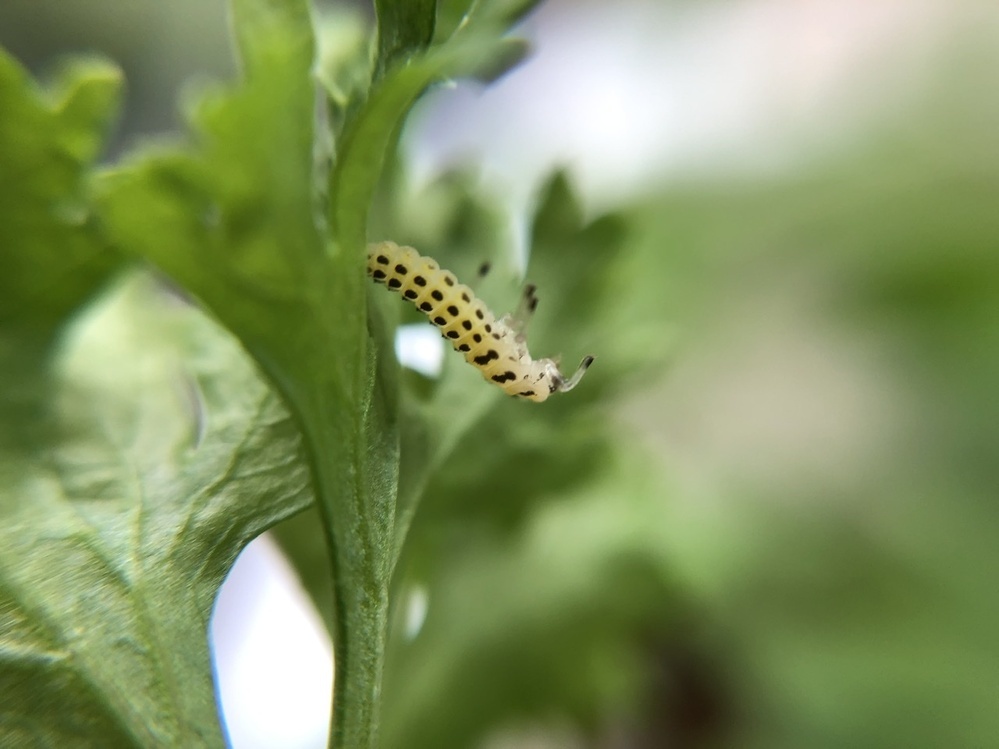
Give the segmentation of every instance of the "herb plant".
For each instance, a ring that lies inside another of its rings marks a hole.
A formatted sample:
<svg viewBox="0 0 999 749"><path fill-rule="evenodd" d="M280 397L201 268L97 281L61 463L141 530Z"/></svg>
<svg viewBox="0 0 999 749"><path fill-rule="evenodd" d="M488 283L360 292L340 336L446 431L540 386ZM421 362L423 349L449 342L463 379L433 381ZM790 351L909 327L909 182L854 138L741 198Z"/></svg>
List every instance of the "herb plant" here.
<svg viewBox="0 0 999 749"><path fill-rule="evenodd" d="M242 548L266 530L281 544L333 636L335 679L330 745L354 749L525 746L544 736L573 746L780 747L992 746L999 731L996 568L999 323L997 111L988 98L998 47L984 7L952 10L967 22L922 86L892 86L879 122L870 96L850 132L756 177L716 168L598 216L582 206L566 173L547 178L526 221L527 273L515 261L502 210L464 163L415 193L399 138L413 105L430 90L460 80L488 86L529 51L510 29L536 4L528 0L376 0L373 24L318 10L305 0L228 0L239 76L183 97L185 133L109 155L107 146L126 84L116 64L92 57L69 62L43 84L0 50L0 747L224 746L207 636L215 594ZM515 308L525 279L536 284L540 305L529 330L532 352L598 358L578 388L540 405L508 398L450 350L436 379L399 366L392 348L399 325L427 321L364 276L368 241L409 244L467 281L485 260L494 268L475 290L498 314ZM428 607L417 632L406 610L421 599ZM864 84L877 79L880 55L862 65ZM835 97L833 124L849 110ZM719 19L733 2L702 11Z"/></svg>
<svg viewBox="0 0 999 749"><path fill-rule="evenodd" d="M490 81L521 59L526 47L506 33L533 2L377 2L374 37L331 29L332 47L319 50L314 16L306 0L231 0L232 23L241 75L235 84L203 91L188 109L190 134L180 141L148 144L112 163L98 163L123 82L113 63L79 60L43 90L7 55L0 56L0 159L3 171L0 366L3 376L0 445L0 745L219 746L225 742L216 711L206 631L215 593L241 549L256 535L305 510L320 520L278 530L331 625L336 667L331 746L352 747L383 745L405 746L420 709L404 675L420 652L402 648L386 663L398 636L392 613L428 557L426 542L405 543L421 497L430 492L487 548L503 541L493 532L545 495L609 480L623 470L598 407L616 380L648 357L639 331L611 337L625 231L618 217L584 221L564 177L553 178L534 219L531 273L543 290L545 314L532 332L573 358L599 347L601 369L570 399L541 408L509 401L455 362L436 383L400 371L392 353L392 331L404 311L372 293L364 269L368 237L420 242L460 268L491 257L499 270L495 297L516 299L514 265L502 252L500 224L460 173L432 187L436 219L406 221L396 141L409 109L430 86L464 76ZM464 707L446 741L473 737L487 714ZM510 557L510 565L537 564L541 546ZM329 550L320 570L311 561L318 536ZM557 619L570 611L558 596L548 600ZM582 604L592 591L586 586L570 594ZM472 657L455 641L454 658ZM580 642L607 635L583 630Z"/></svg>

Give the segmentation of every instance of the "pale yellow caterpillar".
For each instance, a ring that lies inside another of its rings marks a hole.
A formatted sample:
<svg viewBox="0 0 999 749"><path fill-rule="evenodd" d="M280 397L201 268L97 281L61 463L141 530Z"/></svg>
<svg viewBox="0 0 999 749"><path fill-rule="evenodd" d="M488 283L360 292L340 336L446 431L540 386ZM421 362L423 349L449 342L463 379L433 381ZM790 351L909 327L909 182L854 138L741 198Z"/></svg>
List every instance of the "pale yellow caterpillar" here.
<svg viewBox="0 0 999 749"><path fill-rule="evenodd" d="M367 271L373 280L400 294L423 312L470 364L479 369L486 380L495 384L510 395L542 403L553 393L571 391L580 381L593 360L592 356L585 357L571 377L564 376L553 358L533 359L528 351L524 333L527 323L537 304L534 285L527 285L519 309L513 314L497 319L484 303L477 299L469 287L459 283L453 273L443 269L431 258L420 255L415 249L386 241L370 244L368 250Z"/></svg>

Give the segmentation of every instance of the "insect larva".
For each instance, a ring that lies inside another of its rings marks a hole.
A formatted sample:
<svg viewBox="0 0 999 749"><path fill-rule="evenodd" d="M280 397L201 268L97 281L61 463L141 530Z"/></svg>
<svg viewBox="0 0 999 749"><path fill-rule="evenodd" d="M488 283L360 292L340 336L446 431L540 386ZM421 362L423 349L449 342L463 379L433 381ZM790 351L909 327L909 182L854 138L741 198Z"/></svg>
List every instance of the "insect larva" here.
<svg viewBox="0 0 999 749"><path fill-rule="evenodd" d="M386 241L370 244L368 250L367 271L373 280L400 294L423 312L470 364L478 368L486 380L494 383L510 395L538 402L545 401L552 393L572 390L580 381L593 360L592 356L585 357L573 375L568 377L561 372L556 361L548 358L533 360L527 348L524 332L527 323L537 304L534 285L527 285L518 310L513 314L497 319L484 303L477 299L469 287L458 282L453 273L442 268L431 258L420 255L415 249Z"/></svg>

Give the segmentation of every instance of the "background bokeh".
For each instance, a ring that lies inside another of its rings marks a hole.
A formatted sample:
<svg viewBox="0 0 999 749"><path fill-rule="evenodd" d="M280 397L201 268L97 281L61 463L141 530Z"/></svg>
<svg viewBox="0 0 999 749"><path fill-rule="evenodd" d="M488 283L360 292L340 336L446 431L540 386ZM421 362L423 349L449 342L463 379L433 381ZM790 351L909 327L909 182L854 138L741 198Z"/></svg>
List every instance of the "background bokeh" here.
<svg viewBox="0 0 999 749"><path fill-rule="evenodd" d="M606 3L554 0L526 20L522 31L536 45L533 57L494 86L446 86L428 96L411 118L403 148L414 194L449 166L472 165L482 192L499 199L516 247L529 252L526 216L540 184L555 167L566 167L590 217L613 208L629 226L628 283L620 288L620 308L642 318L620 324L621 337L641 329L651 353L668 350L668 362L631 382L609 412L633 460L595 485L558 492L506 539L519 554L470 556L429 589L416 581L407 588L408 637L424 646L402 668L425 685L423 694L400 693L386 739L401 746L443 746L469 735L485 747L980 747L999 746L999 397L999 96L999 13L994 4L937 0L742 0ZM233 75L223 2L13 2L0 3L0 43L41 76L68 53L97 52L117 60L126 73L129 99L109 156L182 127L181 102L200 81ZM234 746L322 746L328 719L329 646L321 624L275 546L266 541L250 547L222 594L213 629L223 705ZM563 658L585 663L607 688L595 697L560 678ZM558 600L571 601L580 626L553 638L544 618ZM448 507L431 497L413 532L437 540L449 532L433 523ZM436 608L487 633L492 652L468 633L432 626ZM504 669L532 669L538 696L511 695ZM447 698L446 684L471 684L490 708ZM482 652L460 679L444 655ZM536 644L507 661L502 643L517 636ZM483 731L478 716L503 718ZM619 647L625 631L634 649Z"/></svg>

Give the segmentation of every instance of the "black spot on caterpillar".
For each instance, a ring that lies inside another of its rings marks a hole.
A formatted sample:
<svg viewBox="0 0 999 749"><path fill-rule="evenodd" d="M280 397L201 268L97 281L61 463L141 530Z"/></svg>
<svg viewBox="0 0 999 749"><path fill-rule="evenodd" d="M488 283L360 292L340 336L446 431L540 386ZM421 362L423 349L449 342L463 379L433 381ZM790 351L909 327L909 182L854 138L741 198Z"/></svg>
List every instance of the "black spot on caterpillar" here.
<svg viewBox="0 0 999 749"><path fill-rule="evenodd" d="M479 369L486 380L493 382L511 396L542 402L552 393L572 390L580 381L593 360L592 356L585 357L571 377L564 375L555 360L548 358L532 359L523 332L538 302L533 285L527 286L519 308L515 313L498 318L482 303L466 285L458 283L452 273L443 269L431 258L420 255L415 249L386 241L368 245L367 272L374 280L401 294L427 315L465 359Z"/></svg>
<svg viewBox="0 0 999 749"><path fill-rule="evenodd" d="M482 367L486 365L491 361L499 358L499 354L494 350L489 350L483 355L474 357L472 362L476 365Z"/></svg>

